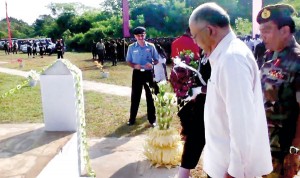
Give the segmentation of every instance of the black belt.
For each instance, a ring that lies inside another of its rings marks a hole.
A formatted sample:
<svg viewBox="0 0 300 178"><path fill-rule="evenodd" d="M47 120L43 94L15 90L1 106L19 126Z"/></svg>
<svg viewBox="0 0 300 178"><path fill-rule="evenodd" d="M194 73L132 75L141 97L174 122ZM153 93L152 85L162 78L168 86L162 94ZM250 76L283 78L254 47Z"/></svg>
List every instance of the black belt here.
<svg viewBox="0 0 300 178"><path fill-rule="evenodd" d="M134 69L134 70L142 72L145 72L150 71L151 73L151 70L139 69Z"/></svg>

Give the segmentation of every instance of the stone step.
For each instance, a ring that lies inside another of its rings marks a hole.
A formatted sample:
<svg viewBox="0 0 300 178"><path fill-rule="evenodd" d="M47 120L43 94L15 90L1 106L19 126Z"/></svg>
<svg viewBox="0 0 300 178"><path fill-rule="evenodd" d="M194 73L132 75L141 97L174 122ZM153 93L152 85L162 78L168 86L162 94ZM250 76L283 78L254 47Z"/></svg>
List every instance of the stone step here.
<svg viewBox="0 0 300 178"><path fill-rule="evenodd" d="M89 139L90 155L92 167L96 173L97 177L102 178L174 178L178 171L178 167L174 168L168 169L164 167L160 168L151 167L150 163L143 154L143 147L146 135L140 135L142 136L129 137L113 138Z"/></svg>
<svg viewBox="0 0 300 178"><path fill-rule="evenodd" d="M33 178L37 177L44 168L60 151L72 137L74 133L68 132L46 132L44 129L44 124L0 124L0 177L5 178L12 177L16 178L20 177Z"/></svg>
<svg viewBox="0 0 300 178"><path fill-rule="evenodd" d="M54 178L79 178L77 147L77 134L70 132L46 132L44 129L44 124L0 124L0 178ZM178 171L178 167L172 169L151 167L149 162L143 154L143 146L146 135L131 137L123 137L119 138L111 137L96 139L94 138L88 139L90 159L91 165L96 174L96 178L173 178Z"/></svg>

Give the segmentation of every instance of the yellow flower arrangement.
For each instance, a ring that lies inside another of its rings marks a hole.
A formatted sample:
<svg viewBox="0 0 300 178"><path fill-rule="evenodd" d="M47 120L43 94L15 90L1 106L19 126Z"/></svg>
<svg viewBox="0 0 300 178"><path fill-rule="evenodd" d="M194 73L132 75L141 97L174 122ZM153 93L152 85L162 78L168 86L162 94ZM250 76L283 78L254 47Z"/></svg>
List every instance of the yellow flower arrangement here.
<svg viewBox="0 0 300 178"><path fill-rule="evenodd" d="M167 93L169 83L165 81L158 83L159 91L158 95L153 95L156 109L157 124L158 126L150 130L144 146L144 154L151 162L156 167L164 166L170 168L176 166L180 164L183 147L182 141L178 131L170 126L170 122L171 122L174 115L172 108L176 108L176 98L174 93Z"/></svg>
<svg viewBox="0 0 300 178"><path fill-rule="evenodd" d="M104 72L103 65L98 62L99 61L94 61L95 64L98 69L100 69L101 72Z"/></svg>
<svg viewBox="0 0 300 178"><path fill-rule="evenodd" d="M105 71L104 70L104 66L97 61L94 61L95 64L98 69L100 69L100 74L102 77L103 78L108 78L109 74L109 72Z"/></svg>

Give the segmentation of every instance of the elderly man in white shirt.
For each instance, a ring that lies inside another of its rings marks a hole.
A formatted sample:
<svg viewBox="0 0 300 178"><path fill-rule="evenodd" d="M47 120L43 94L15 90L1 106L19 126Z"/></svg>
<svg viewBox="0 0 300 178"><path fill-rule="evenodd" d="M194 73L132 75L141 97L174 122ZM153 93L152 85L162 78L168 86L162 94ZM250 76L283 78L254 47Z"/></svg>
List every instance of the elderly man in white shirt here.
<svg viewBox="0 0 300 178"><path fill-rule="evenodd" d="M190 16L189 23L193 39L208 55L212 70L210 79L207 86L207 94L205 106L205 116L204 114L206 144L204 150L204 170L210 177L217 178L231 177L244 178L253 178L269 174L272 170L272 162L268 136L268 131L266 118L264 109L261 85L258 67L252 53L246 45L236 37L230 26L228 13L215 3L204 3L196 8Z"/></svg>

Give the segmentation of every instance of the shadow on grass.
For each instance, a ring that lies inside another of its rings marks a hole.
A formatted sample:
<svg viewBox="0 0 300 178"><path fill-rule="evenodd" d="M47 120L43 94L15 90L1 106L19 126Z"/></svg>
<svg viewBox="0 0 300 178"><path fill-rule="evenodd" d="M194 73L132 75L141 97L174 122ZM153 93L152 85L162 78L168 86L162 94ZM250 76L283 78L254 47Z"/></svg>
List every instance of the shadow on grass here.
<svg viewBox="0 0 300 178"><path fill-rule="evenodd" d="M97 70L99 69L95 66L88 66L84 67L80 67L80 70L84 71L93 70Z"/></svg>
<svg viewBox="0 0 300 178"><path fill-rule="evenodd" d="M90 58L88 59L84 59L81 61L89 62L93 62L97 60L95 59Z"/></svg>
<svg viewBox="0 0 300 178"><path fill-rule="evenodd" d="M107 135L104 137L116 137L131 136L135 136L143 134L149 129L150 125L149 123L146 115L144 115L142 116L137 118L135 124L131 126L128 126L127 123L125 123L121 125L117 128L116 128L114 132Z"/></svg>
<svg viewBox="0 0 300 178"><path fill-rule="evenodd" d="M145 132L151 127L148 123L147 116L143 116L138 118L137 117L135 125L129 126L125 123L115 130L114 132L107 135L100 140L102 141L95 141L98 142L91 146L90 151L91 149L90 155L91 159L93 159L107 155L112 153L115 152L115 149L128 142L132 139L132 137L145 134Z"/></svg>

